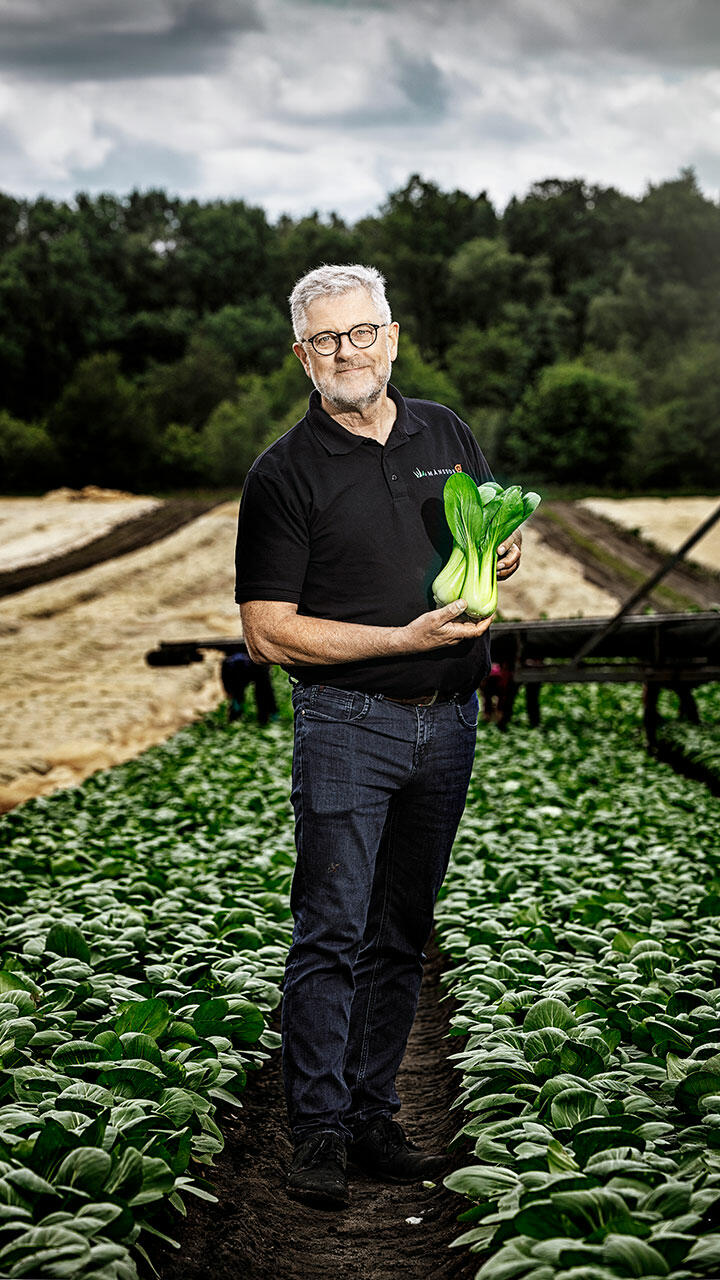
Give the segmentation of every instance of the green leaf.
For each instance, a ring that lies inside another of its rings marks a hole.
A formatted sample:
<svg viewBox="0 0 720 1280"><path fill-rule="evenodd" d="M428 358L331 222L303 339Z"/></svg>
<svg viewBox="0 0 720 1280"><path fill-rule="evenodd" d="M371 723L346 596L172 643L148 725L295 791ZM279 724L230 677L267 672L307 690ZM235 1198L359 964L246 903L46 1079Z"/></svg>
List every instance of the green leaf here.
<svg viewBox="0 0 720 1280"><path fill-rule="evenodd" d="M576 1020L570 1009L561 1000L551 997L540 1000L529 1010L523 1024L523 1030L527 1032L537 1031L547 1028L556 1028L568 1032L576 1026Z"/></svg>
<svg viewBox="0 0 720 1280"><path fill-rule="evenodd" d="M606 1103L594 1093L589 1090L578 1088L570 1088L558 1093L551 1102L551 1115L553 1123L558 1129L571 1129L581 1121L591 1116L608 1116L609 1111Z"/></svg>
<svg viewBox="0 0 720 1280"><path fill-rule="evenodd" d="M117 1160L105 1185L105 1192L127 1202L134 1196L140 1192L143 1180L143 1157L134 1147L126 1147Z"/></svg>
<svg viewBox="0 0 720 1280"><path fill-rule="evenodd" d="M581 1190L550 1192L550 1199L554 1210L559 1213L566 1228L563 1234L580 1234L588 1239L590 1243L602 1241L611 1232L641 1236L648 1234L648 1228L632 1219L624 1201L618 1193L604 1187L598 1187L585 1191Z"/></svg>
<svg viewBox="0 0 720 1280"><path fill-rule="evenodd" d="M532 1031L526 1036L523 1047L526 1059L530 1062L543 1058L552 1058L561 1048L568 1039L568 1032L552 1026L536 1031Z"/></svg>
<svg viewBox="0 0 720 1280"><path fill-rule="evenodd" d="M589 1043L569 1038L562 1047L559 1056L560 1065L566 1072L587 1077L591 1077L604 1069L604 1060L600 1053Z"/></svg>
<svg viewBox="0 0 720 1280"><path fill-rule="evenodd" d="M86 1239L77 1233L60 1226L33 1227L24 1232L21 1237L0 1249L0 1268L9 1276L23 1276L31 1277L45 1274L56 1277L76 1276L90 1262L90 1248Z"/></svg>
<svg viewBox="0 0 720 1280"><path fill-rule="evenodd" d="M625 1235L607 1234L603 1247L603 1260L612 1268L617 1268L622 1275L634 1277L655 1277L669 1275L669 1269L662 1254L645 1241Z"/></svg>
<svg viewBox="0 0 720 1280"><path fill-rule="evenodd" d="M164 1084L163 1071L151 1063L140 1059L130 1059L110 1064L98 1075L98 1084L116 1095L128 1098L158 1098L163 1090Z"/></svg>
<svg viewBox="0 0 720 1280"><path fill-rule="evenodd" d="M96 1083L76 1082L65 1087L54 1102L57 1109L85 1112L93 1114L113 1106L116 1100L110 1092Z"/></svg>
<svg viewBox="0 0 720 1280"><path fill-rule="evenodd" d="M181 1088L170 1088L163 1091L159 1100L159 1111L164 1115L168 1116L178 1128L183 1128L195 1113L197 1098L192 1093Z"/></svg>
<svg viewBox="0 0 720 1280"><path fill-rule="evenodd" d="M203 1002L195 1010L192 1017L193 1027L199 1036L204 1037L220 1033L225 1025L229 1012L229 1005L228 1000L222 997L216 997Z"/></svg>
<svg viewBox="0 0 720 1280"><path fill-rule="evenodd" d="M147 1156L142 1156L142 1185L140 1191L135 1194L130 1202L133 1207L160 1199L171 1191L175 1183L175 1176L169 1166L163 1159Z"/></svg>
<svg viewBox="0 0 720 1280"><path fill-rule="evenodd" d="M685 1262L693 1267L699 1266L704 1269L709 1266L720 1267L720 1235L715 1234L705 1236L692 1246L686 1257Z"/></svg>
<svg viewBox="0 0 720 1280"><path fill-rule="evenodd" d="M103 1186L112 1166L112 1156L103 1149L92 1147L82 1147L69 1153L62 1162L56 1176L57 1182L69 1186L76 1186L95 1196Z"/></svg>
<svg viewBox="0 0 720 1280"><path fill-rule="evenodd" d="M105 1053L102 1047L96 1041L74 1040L58 1046L54 1051L50 1060L53 1066L59 1071L64 1071L73 1066L90 1064L105 1060Z"/></svg>
<svg viewBox="0 0 720 1280"><path fill-rule="evenodd" d="M114 1029L118 1036L122 1037L124 1033L135 1032L142 1033L156 1040L161 1036L169 1024L171 1015L167 1002L163 999L155 997L148 999L127 1003L121 1007L122 1011L114 1024Z"/></svg>
<svg viewBox="0 0 720 1280"><path fill-rule="evenodd" d="M242 1000L236 997L231 997L229 1001L230 1006L229 1019L229 1028L234 1038L245 1044L253 1044L257 1042L262 1034L265 1026L263 1014L254 1003Z"/></svg>
<svg viewBox="0 0 720 1280"><path fill-rule="evenodd" d="M467 473L459 472L450 476L444 486L443 497L446 520L455 541L461 549L465 551L476 521L476 512L481 503L477 485Z"/></svg>
<svg viewBox="0 0 720 1280"><path fill-rule="evenodd" d="M720 1093L720 1073L700 1070L692 1073L678 1083L674 1095L675 1104L682 1110L698 1116L701 1112L700 1103L705 1096Z"/></svg>
<svg viewBox="0 0 720 1280"><path fill-rule="evenodd" d="M32 981L17 973L5 970L0 970L0 993L17 990L32 991L38 991L39 989Z"/></svg>
<svg viewBox="0 0 720 1280"><path fill-rule="evenodd" d="M462 1168L448 1175L444 1180L444 1184L448 1189L478 1200L497 1199L513 1188L520 1186L519 1176L512 1171L494 1166L483 1166L477 1165Z"/></svg>
<svg viewBox="0 0 720 1280"><path fill-rule="evenodd" d="M91 957L90 949L81 931L76 925L65 922L58 922L51 927L47 935L45 943L45 950L60 956L72 957L89 965Z"/></svg>

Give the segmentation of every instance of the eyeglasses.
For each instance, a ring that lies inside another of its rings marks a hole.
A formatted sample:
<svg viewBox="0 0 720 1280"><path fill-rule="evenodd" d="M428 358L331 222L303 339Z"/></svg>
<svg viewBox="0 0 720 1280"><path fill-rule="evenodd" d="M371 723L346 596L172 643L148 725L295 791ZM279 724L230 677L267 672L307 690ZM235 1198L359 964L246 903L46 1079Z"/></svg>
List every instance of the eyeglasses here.
<svg viewBox="0 0 720 1280"><path fill-rule="evenodd" d="M379 328L387 327L388 321L382 324L360 323L355 325L348 331L341 332L323 331L314 335L308 339L302 339L302 343L309 343L318 354L328 356L336 353L340 347L342 337L347 336L351 344L357 348L363 349L372 346L376 339Z"/></svg>

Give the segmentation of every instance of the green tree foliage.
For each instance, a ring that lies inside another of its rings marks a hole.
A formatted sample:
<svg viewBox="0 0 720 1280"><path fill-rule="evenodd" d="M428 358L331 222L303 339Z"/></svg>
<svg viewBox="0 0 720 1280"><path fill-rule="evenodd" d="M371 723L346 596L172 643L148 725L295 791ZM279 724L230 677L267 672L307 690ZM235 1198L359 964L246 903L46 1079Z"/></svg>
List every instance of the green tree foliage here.
<svg viewBox="0 0 720 1280"><path fill-rule="evenodd" d="M153 420L141 393L121 372L119 357L114 353L89 356L80 362L49 417L49 432L60 458L60 480L79 487L86 484L122 486L132 489L145 485L151 475L158 444Z"/></svg>
<svg viewBox="0 0 720 1280"><path fill-rule="evenodd" d="M636 198L574 178L540 181L499 215L485 195L445 190L415 174L374 214L350 226L335 214L268 220L264 211L241 200L185 201L159 190L77 195L74 201L20 200L0 193L0 410L6 412L4 440L16 439L17 463L4 469L5 486L33 485L24 457L54 458L50 483L96 481L129 484L142 470L144 486L236 481L250 449L265 445L301 417L311 388L291 349L287 297L298 276L322 262L374 262L387 276L390 302L403 330L393 380L406 394L448 402L468 419L496 466L501 467L511 416L516 434L563 366L582 370L572 414L568 378L563 381L563 450L536 448L528 437L518 464L532 453L535 476L597 481L621 473L625 484L708 484L718 452L714 425L720 418L714 389L720 330L720 205L704 196L690 170ZM591 373L634 393L634 409L618 399L621 429L603 428L605 471L598 467L597 388L590 394ZM629 414L638 431L625 430Z"/></svg>
<svg viewBox="0 0 720 1280"><path fill-rule="evenodd" d="M265 296L254 301L228 305L203 319L199 332L228 356L237 370L249 372L271 373L280 364L293 340L292 328L288 318Z"/></svg>
<svg viewBox="0 0 720 1280"><path fill-rule="evenodd" d="M280 218L274 230L269 249L270 268L272 279L272 299L283 314L287 313L287 299L295 283L301 276L321 263L343 263L367 260L367 248L356 230L348 227L335 213L325 219L315 212L296 222L286 216Z"/></svg>
<svg viewBox="0 0 720 1280"><path fill-rule="evenodd" d="M241 484L251 464L262 448L271 426L270 399L263 379L257 375L251 375L241 381L235 398L223 401L213 410L201 433L201 442L207 480L214 484L233 483Z"/></svg>
<svg viewBox="0 0 720 1280"><path fill-rule="evenodd" d="M462 404L462 396L450 376L431 361L424 360L417 345L409 337L402 337L399 347L398 355L393 367L392 380L408 397L430 400L446 404L458 411Z"/></svg>
<svg viewBox="0 0 720 1280"><path fill-rule="evenodd" d="M720 486L720 382L716 374L720 363L720 341L705 341L682 350L664 371L655 390L656 404L647 410L630 459L631 479L641 486L674 488L678 483L704 490Z"/></svg>
<svg viewBox="0 0 720 1280"><path fill-rule="evenodd" d="M448 264L460 245L469 239L492 236L497 226L496 214L486 195L472 197L461 191L446 193L415 173L403 189L390 195L377 218L362 220L357 229L363 239L366 259L375 263L383 270L387 278L397 318L404 321L424 352L439 354L443 347L448 319Z"/></svg>
<svg viewBox="0 0 720 1280"><path fill-rule="evenodd" d="M51 484L58 462L57 450L44 426L19 420L5 410L0 410L0 470L5 488L10 491L25 491L42 490Z"/></svg>
<svg viewBox="0 0 720 1280"><path fill-rule="evenodd" d="M511 323L500 323L482 329L473 324L464 326L446 353L447 364L465 405L476 407L513 407L522 389L529 355L527 344Z"/></svg>
<svg viewBox="0 0 720 1280"><path fill-rule="evenodd" d="M235 389L235 370L231 358L208 338L195 334L183 358L171 364L154 366L143 376L142 385L145 401L156 422L163 427L172 422L183 422L199 430L215 407Z"/></svg>
<svg viewBox="0 0 720 1280"><path fill-rule="evenodd" d="M616 485L621 480L624 460L639 425L639 413L632 387L616 378L601 374L576 362L549 366L542 371L535 385L528 389L513 414L501 461L515 467L520 478L541 475L557 481Z"/></svg>
<svg viewBox="0 0 720 1280"><path fill-rule="evenodd" d="M476 237L462 245L449 261L447 269L447 286L449 307L452 313L462 321L474 323L482 327L499 320L506 306L513 303L536 303L550 292L550 280L545 262L541 259L529 259L522 254L510 252L504 240L499 238Z"/></svg>

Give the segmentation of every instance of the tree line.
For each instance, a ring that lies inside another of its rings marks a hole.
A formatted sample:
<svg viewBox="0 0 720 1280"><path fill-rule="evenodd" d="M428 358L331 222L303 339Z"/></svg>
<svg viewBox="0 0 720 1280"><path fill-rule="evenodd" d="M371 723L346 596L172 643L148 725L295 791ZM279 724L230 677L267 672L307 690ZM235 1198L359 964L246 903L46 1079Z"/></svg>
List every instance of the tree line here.
<svg viewBox="0 0 720 1280"><path fill-rule="evenodd" d="M469 422L499 476L525 483L554 482L625 490L717 487L720 473L720 207L701 192L691 169L635 198L579 179L541 181L499 213L485 194L447 191L415 174L372 215L350 225L335 215L269 220L263 210L239 200L202 202L171 197L162 190L77 197L71 203L0 196L0 488L5 492L37 491L50 485L93 483L134 489L240 485L255 454L304 414L309 384L293 353L286 298L298 276L322 262L370 262L382 269L402 336L393 380L405 394L447 402Z"/></svg>

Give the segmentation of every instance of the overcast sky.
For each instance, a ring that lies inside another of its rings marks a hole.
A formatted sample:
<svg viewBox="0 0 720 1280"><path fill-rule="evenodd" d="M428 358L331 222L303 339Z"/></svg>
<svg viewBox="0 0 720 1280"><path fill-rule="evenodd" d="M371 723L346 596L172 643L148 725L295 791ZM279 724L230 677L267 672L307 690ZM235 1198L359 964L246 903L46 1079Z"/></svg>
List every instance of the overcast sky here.
<svg viewBox="0 0 720 1280"><path fill-rule="evenodd" d="M692 164L704 191L716 200L720 191L720 0L0 0L0 189L14 194L71 197L77 190L121 192L158 185L185 197L239 197L264 207L270 215L336 211L351 219L373 210L415 170L444 187L488 192L498 208L540 178L579 176L635 194Z"/></svg>

